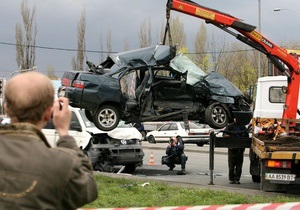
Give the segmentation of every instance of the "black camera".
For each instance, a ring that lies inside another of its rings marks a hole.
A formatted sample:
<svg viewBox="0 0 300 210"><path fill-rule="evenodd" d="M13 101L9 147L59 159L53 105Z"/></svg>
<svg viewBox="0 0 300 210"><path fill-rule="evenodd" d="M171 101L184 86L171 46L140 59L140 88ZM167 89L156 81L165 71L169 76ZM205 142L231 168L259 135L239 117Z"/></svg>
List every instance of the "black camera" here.
<svg viewBox="0 0 300 210"><path fill-rule="evenodd" d="M170 138L169 142L172 143L174 142L174 139L172 138Z"/></svg>

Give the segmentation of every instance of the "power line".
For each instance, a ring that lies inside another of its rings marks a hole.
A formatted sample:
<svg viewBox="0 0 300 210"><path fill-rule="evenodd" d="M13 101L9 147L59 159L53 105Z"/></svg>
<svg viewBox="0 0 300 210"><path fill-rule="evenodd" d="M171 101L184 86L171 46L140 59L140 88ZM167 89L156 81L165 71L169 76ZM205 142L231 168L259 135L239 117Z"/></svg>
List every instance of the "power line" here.
<svg viewBox="0 0 300 210"><path fill-rule="evenodd" d="M92 53L117 53L119 52L113 51L109 52L109 51L89 50L81 50L68 48L64 48L52 47L41 46L35 45L36 46L30 45L22 45L11 43L5 42L1 42L0 40L0 44L4 45L15 46L33 47L41 49L51 50L66 51L73 52L82 51ZM249 51L255 51L255 49L249 49L245 50L229 50L214 52L196 52L184 53L187 54L211 54L228 53L246 52Z"/></svg>
<svg viewBox="0 0 300 210"><path fill-rule="evenodd" d="M54 50L65 51L69 51L74 52L81 51L93 53L118 53L116 52L101 51L91 50L80 50L68 48L64 48L52 47L41 46L35 45L36 46L31 45L27 46L29 45L22 45L11 43L4 42L0 42L0 44L5 45L16 46L33 47L41 49Z"/></svg>

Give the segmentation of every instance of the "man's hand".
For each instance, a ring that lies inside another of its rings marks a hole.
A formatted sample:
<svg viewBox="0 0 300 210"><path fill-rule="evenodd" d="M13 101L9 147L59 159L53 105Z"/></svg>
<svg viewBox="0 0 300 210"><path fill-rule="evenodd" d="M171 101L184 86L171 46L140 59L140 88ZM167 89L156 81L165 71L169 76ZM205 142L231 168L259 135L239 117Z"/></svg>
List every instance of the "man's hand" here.
<svg viewBox="0 0 300 210"><path fill-rule="evenodd" d="M68 108L69 102L68 98L62 97L61 97L56 100L55 101L53 107L53 123L60 137L61 136L68 135L69 125L70 127L71 116L71 112Z"/></svg>

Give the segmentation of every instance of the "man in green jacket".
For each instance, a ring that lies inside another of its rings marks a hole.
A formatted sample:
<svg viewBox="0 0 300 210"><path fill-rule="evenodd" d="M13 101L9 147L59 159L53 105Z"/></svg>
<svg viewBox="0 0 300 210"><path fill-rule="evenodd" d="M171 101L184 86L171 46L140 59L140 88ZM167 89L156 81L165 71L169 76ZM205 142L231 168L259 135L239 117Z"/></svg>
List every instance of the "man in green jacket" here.
<svg viewBox="0 0 300 210"><path fill-rule="evenodd" d="M51 82L45 75L35 72L26 72L18 75L10 79L5 87L5 102L4 106L6 113L11 119L11 125L0 126L0 209L20 209L24 210L29 209L76 209L97 198L97 187L93 175L93 171L89 161L82 151L78 148L74 138L68 135L68 131L72 114L68 108L69 103L67 98L64 97L54 100L54 88ZM59 135L56 148L51 148L41 130L51 118L53 116L53 122Z"/></svg>

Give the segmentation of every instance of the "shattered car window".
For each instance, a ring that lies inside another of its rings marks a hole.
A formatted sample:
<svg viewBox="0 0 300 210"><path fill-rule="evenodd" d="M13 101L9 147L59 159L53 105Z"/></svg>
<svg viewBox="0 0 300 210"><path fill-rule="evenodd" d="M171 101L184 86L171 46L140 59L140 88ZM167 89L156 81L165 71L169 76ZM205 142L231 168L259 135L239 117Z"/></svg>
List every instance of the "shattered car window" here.
<svg viewBox="0 0 300 210"><path fill-rule="evenodd" d="M136 71L131 71L130 73L126 74L120 79L121 91L126 94L125 97L127 99L136 99L135 91L136 83Z"/></svg>
<svg viewBox="0 0 300 210"><path fill-rule="evenodd" d="M170 65L173 69L178 71L182 73L185 73L187 70L187 84L193 85L203 79L207 74L197 66L187 57L181 53L179 53L175 58L171 60Z"/></svg>

